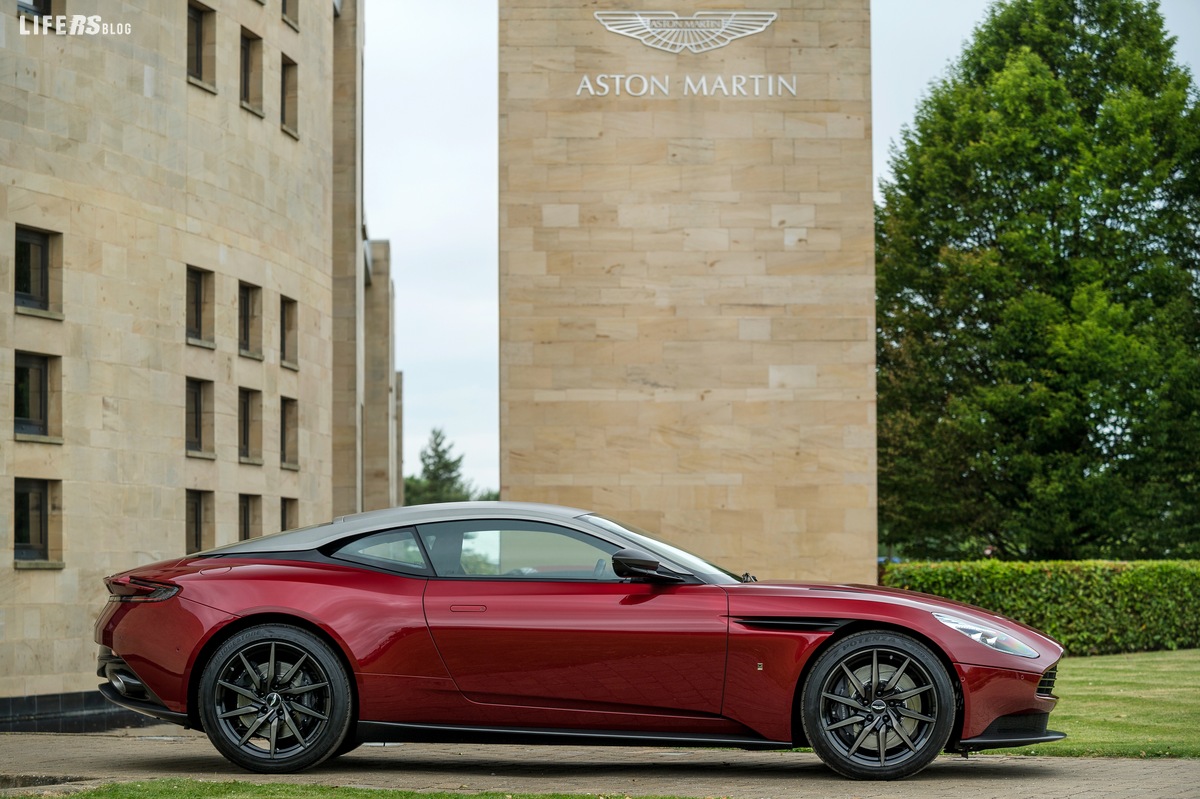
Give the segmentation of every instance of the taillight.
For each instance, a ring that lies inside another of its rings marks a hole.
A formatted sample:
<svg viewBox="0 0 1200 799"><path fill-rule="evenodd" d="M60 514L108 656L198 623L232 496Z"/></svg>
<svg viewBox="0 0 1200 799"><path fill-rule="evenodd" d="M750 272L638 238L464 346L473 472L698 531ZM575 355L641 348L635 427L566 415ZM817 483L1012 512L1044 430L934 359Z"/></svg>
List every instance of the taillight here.
<svg viewBox="0 0 1200 799"><path fill-rule="evenodd" d="M179 586L167 583L158 582L123 575L104 579L110 595L107 601L114 602L158 602L166 600L176 595L180 590Z"/></svg>

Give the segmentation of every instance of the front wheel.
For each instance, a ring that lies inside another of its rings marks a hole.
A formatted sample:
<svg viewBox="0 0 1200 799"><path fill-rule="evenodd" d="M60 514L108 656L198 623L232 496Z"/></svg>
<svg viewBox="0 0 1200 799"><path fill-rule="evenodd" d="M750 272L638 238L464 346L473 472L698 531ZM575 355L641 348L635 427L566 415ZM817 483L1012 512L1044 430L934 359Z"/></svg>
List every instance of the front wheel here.
<svg viewBox="0 0 1200 799"><path fill-rule="evenodd" d="M802 690L801 713L806 738L823 762L836 772L854 779L899 779L913 775L931 763L944 748L952 731L955 714L953 686L942 663L927 646L908 636L896 633L866 632L849 635L821 655L806 680Z"/></svg>
<svg viewBox="0 0 1200 799"><path fill-rule="evenodd" d="M351 722L351 689L345 668L331 648L322 640L301 628L280 624L269 624L245 629L223 642L206 664L198 687L199 712L211 743L230 761L246 770L262 773L288 773L310 768L333 755L342 746Z"/></svg>

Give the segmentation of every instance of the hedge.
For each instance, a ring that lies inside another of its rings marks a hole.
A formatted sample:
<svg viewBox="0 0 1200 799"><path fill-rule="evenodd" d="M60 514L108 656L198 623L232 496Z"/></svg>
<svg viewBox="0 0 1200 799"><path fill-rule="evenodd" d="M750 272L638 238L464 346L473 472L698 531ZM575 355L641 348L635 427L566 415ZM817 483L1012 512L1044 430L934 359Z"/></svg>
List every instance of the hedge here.
<svg viewBox="0 0 1200 799"><path fill-rule="evenodd" d="M1092 655L1200 647L1200 561L1081 561L1013 562L988 560L964 562L920 562L889 564L884 568L881 581L884 585L932 594L979 606L1030 625L1057 639L1070 655Z"/></svg>

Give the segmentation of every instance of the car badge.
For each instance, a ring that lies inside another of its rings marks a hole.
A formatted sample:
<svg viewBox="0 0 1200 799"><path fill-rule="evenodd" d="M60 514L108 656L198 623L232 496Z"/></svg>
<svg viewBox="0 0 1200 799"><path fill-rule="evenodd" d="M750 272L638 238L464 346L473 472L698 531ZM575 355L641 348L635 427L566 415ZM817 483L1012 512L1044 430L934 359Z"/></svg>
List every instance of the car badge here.
<svg viewBox="0 0 1200 799"><path fill-rule="evenodd" d="M664 11L596 11L593 16L611 32L638 39L647 46L675 54L688 50L694 53L702 53L726 46L734 40L762 32L776 20L778 13L758 11L706 11L683 17L674 12Z"/></svg>

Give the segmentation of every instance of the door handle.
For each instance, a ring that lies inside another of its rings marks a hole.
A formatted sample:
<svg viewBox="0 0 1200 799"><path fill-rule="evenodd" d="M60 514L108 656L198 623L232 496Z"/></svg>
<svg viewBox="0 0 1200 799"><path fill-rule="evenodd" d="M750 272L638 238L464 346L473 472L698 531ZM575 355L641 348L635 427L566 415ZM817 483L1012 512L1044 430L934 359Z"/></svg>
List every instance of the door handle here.
<svg viewBox="0 0 1200 799"><path fill-rule="evenodd" d="M451 612L482 612L486 611L486 605L451 605L450 608Z"/></svg>

